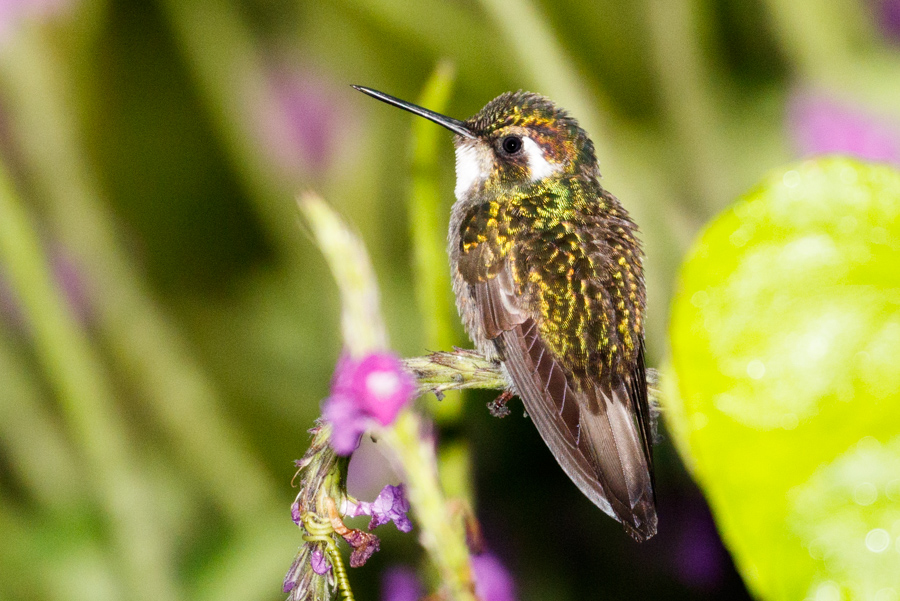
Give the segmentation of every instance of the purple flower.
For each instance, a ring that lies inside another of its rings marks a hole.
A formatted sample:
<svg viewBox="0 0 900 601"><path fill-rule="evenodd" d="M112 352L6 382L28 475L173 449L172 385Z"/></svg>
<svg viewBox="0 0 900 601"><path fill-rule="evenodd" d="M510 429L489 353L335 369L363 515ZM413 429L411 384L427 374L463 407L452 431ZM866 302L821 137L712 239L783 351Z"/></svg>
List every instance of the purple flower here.
<svg viewBox="0 0 900 601"><path fill-rule="evenodd" d="M874 161L882 161L900 164L900 124L871 114L859 107L837 101L824 95L807 92L794 93L789 103L788 111L789 127L794 143L801 155L809 155L833 153L847 154Z"/></svg>
<svg viewBox="0 0 900 601"><path fill-rule="evenodd" d="M390 568L383 573L381 584L381 601L418 601L423 595L423 590L420 582L416 574L411 568L404 566L396 566Z"/></svg>
<svg viewBox="0 0 900 601"><path fill-rule="evenodd" d="M323 419L332 425L332 432L329 442L336 453L343 456L350 455L358 446L361 436L367 428L368 418L362 411L357 403L349 396L345 394L332 394L325 402L323 406Z"/></svg>
<svg viewBox="0 0 900 601"><path fill-rule="evenodd" d="M682 581L696 589L709 591L716 590L724 578L725 554L713 521L706 508L701 501L694 499L690 504L683 508L679 517L678 535L675 552L671 556L678 578Z"/></svg>
<svg viewBox="0 0 900 601"><path fill-rule="evenodd" d="M342 509L343 514L349 517L356 517L366 515L373 517L368 526L370 530L392 521L400 532L409 532L412 528L412 524L407 515L410 505L405 496L405 489L402 484L398 486L388 485L384 487L374 502L370 503L361 501L351 502L346 502Z"/></svg>
<svg viewBox="0 0 900 601"><path fill-rule="evenodd" d="M90 317L90 307L83 274L71 256L66 253L64 249L57 248L51 255L51 265L56 282L71 308L79 320L83 323L88 321Z"/></svg>
<svg viewBox="0 0 900 601"><path fill-rule="evenodd" d="M471 562L476 595L482 601L512 601L516 600L514 581L508 572L496 556L486 553L471 557Z"/></svg>
<svg viewBox="0 0 900 601"><path fill-rule="evenodd" d="M312 551L310 558L310 564L314 572L320 576L328 574L332 568L324 553L318 548L317 548Z"/></svg>
<svg viewBox="0 0 900 601"><path fill-rule="evenodd" d="M412 524L407 515L411 505L405 497L404 485L395 486L385 486L372 505L372 519L368 526L370 530L392 521L400 532L409 532L412 528Z"/></svg>
<svg viewBox="0 0 900 601"><path fill-rule="evenodd" d="M900 0L878 0L876 9L877 11L881 27L886 37L894 42L900 42Z"/></svg>
<svg viewBox="0 0 900 601"><path fill-rule="evenodd" d="M291 506L291 514L292 520L295 524L299 526L302 520L299 506L299 502L295 500L295 501Z"/></svg>
<svg viewBox="0 0 900 601"><path fill-rule="evenodd" d="M373 353L357 361L345 355L338 362L332 382L331 395L324 403L323 416L332 426L331 445L339 455L348 455L356 449L360 438L369 425L369 420L373 419L382 425L388 425L394 420L401 409L410 401L415 390L415 384L410 376L403 369L401 362L394 355L387 353Z"/></svg>
<svg viewBox="0 0 900 601"><path fill-rule="evenodd" d="M265 86L260 90L253 90L255 123L261 149L271 160L274 167L289 178L321 177L339 160L355 153L356 142L352 132L358 131L355 117L343 87L309 69L288 66L276 58L265 73Z"/></svg>
<svg viewBox="0 0 900 601"><path fill-rule="evenodd" d="M354 375L353 386L362 409L383 425L388 425L395 419L401 408L410 401L415 390L415 384L410 376L405 372L399 359L390 354L376 353L368 356L360 363Z"/></svg>

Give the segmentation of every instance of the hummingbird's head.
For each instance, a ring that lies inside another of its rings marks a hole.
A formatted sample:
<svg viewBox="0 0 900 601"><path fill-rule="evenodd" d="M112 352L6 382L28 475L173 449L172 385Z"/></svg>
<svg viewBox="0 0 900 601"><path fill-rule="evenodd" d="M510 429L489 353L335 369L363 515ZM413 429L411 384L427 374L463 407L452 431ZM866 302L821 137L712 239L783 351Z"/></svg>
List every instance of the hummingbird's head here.
<svg viewBox="0 0 900 601"><path fill-rule="evenodd" d="M469 137L459 134L455 137L457 182L456 193L458 198L483 188L528 187L554 177L581 174L593 177L599 176L593 145L587 135L567 113L546 97L532 93L520 91L501 95L490 102L478 113L464 123L473 136Z"/></svg>
<svg viewBox="0 0 900 601"><path fill-rule="evenodd" d="M482 110L466 121L456 120L368 88L352 86L357 89L380 100L422 116L455 132L456 164L456 197L460 199L483 190L519 188L537 185L551 178L578 174L590 177L598 177L599 173L592 142L574 119L547 98L537 94L526 92L504 93L488 103Z"/></svg>

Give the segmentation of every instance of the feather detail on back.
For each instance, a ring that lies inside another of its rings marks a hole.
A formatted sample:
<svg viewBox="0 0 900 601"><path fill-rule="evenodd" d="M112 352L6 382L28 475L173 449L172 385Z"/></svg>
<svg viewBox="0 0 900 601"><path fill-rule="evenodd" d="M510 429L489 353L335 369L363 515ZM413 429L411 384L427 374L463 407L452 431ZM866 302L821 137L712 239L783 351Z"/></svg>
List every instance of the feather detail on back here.
<svg viewBox="0 0 900 601"><path fill-rule="evenodd" d="M538 324L518 307L508 269L504 267L494 278L474 285L473 293L487 337L494 341L510 379L544 440L561 466L584 494L608 514L620 521L631 536L640 541L654 536L657 526L650 452L649 411L646 399L646 384L633 382L639 373L619 382L614 389L604 390L587 381L578 382L567 372L542 340ZM632 414L639 416L640 425L632 418Z"/></svg>

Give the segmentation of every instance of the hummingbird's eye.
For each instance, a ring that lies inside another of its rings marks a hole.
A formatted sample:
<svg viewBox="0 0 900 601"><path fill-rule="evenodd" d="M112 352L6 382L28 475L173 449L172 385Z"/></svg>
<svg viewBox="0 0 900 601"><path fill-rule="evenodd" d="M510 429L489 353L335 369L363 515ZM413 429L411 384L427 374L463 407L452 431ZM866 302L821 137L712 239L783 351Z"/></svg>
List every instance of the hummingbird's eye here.
<svg viewBox="0 0 900 601"><path fill-rule="evenodd" d="M515 154L521 150L523 146L523 142L521 137L512 135L504 138L501 143L501 147L506 154Z"/></svg>

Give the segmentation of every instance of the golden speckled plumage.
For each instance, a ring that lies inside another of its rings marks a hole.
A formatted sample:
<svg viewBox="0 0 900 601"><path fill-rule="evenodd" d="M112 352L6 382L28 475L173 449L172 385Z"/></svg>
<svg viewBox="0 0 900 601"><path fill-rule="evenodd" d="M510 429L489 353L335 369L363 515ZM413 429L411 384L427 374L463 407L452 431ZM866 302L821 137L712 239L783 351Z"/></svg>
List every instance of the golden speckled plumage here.
<svg viewBox="0 0 900 601"><path fill-rule="evenodd" d="M459 271L468 281L484 281L494 276L504 261L509 261L517 293L529 311L540 315L538 327L542 337L566 369L581 377L605 378L612 374L619 374L637 359L644 305L640 248L634 234L634 227L616 201L595 182L584 182L577 175L543 183L514 194L485 195L481 202L470 207L461 221L460 236Z"/></svg>

